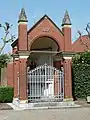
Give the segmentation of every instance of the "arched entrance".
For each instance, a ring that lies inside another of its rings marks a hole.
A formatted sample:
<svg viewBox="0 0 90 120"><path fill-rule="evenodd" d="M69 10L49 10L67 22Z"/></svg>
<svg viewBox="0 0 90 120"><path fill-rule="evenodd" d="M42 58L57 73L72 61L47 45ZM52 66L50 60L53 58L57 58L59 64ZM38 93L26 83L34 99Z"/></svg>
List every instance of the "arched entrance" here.
<svg viewBox="0 0 90 120"><path fill-rule="evenodd" d="M59 67L57 68L54 67L54 61L57 55L58 52L59 54L59 49L60 49L56 41L49 37L45 37L45 36L37 39L33 42L30 48L30 53L31 53L28 59L29 63L28 66L29 67L28 72L28 98L30 102L33 101L50 101L48 100L57 101L62 101L64 97L64 78L63 71L60 70Z"/></svg>
<svg viewBox="0 0 90 120"><path fill-rule="evenodd" d="M44 36L39 38L38 38L35 40L34 41L31 45L30 50L31 54L30 55L30 59L31 61L35 61L37 66L45 64L45 63L49 65L53 66L53 60L54 56L58 53L59 47L55 40L53 40L53 39L49 37Z"/></svg>

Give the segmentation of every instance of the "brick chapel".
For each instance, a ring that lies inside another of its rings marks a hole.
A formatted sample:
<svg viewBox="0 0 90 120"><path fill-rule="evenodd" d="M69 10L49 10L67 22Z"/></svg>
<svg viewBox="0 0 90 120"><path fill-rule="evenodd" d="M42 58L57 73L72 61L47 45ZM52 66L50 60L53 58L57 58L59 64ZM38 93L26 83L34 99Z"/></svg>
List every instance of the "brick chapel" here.
<svg viewBox="0 0 90 120"><path fill-rule="evenodd" d="M28 19L25 12L24 8L22 8L19 16L18 23L18 37L12 44L12 53L13 61L10 62L7 66L7 85L9 86L13 86L14 88L14 99L20 98L18 99L22 102L26 102L29 98L30 101L37 100L42 100L47 98L51 99L52 98L62 98L63 100L67 98L73 100L72 91L72 73L71 69L72 63L72 58L73 54L87 50L86 46L82 45L79 37L73 44L72 41L72 25L68 12L66 11L62 21L62 28L61 28L54 23L49 16L45 15L32 27L28 30L27 29L28 23ZM82 36L83 41L90 45L90 41L88 40L86 35ZM29 78L29 83L28 81Z"/></svg>

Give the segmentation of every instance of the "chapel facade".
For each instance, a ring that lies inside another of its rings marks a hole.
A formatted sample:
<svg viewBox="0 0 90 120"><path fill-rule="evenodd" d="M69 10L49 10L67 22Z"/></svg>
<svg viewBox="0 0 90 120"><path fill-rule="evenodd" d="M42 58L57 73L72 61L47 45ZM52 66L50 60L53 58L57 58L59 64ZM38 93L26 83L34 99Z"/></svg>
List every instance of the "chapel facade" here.
<svg viewBox="0 0 90 120"><path fill-rule="evenodd" d="M70 18L68 13L66 10L64 17L62 21L62 28L58 27L47 15L45 15L32 27L28 30L27 31L28 21L24 8L22 8L19 16L18 23L18 37L12 44L12 53L13 61L8 64L7 67L7 81L8 86L13 86L14 88L14 99L20 98L18 99L22 102L31 101L35 101L39 100L39 101L52 99L53 100L58 100L62 101L68 98L69 99L73 100L72 91L72 56L77 52L84 52L87 48L80 43L80 38L73 43L72 42L72 35L71 37L72 31L72 26ZM86 39L86 43L88 41L87 36L82 36L82 39Z"/></svg>

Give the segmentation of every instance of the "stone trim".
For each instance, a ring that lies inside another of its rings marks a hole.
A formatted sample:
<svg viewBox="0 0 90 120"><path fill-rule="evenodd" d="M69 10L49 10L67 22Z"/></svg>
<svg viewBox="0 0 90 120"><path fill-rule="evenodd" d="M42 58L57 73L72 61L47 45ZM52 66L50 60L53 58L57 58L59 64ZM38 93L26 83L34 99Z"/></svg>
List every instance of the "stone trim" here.
<svg viewBox="0 0 90 120"><path fill-rule="evenodd" d="M18 55L21 56L29 56L30 55L30 51L20 50L22 51L18 51Z"/></svg>
<svg viewBox="0 0 90 120"><path fill-rule="evenodd" d="M28 103L28 100L20 100L20 102L21 104Z"/></svg>
<svg viewBox="0 0 90 120"><path fill-rule="evenodd" d="M19 58L19 55L17 54L12 54L11 56L14 58Z"/></svg>
<svg viewBox="0 0 90 120"><path fill-rule="evenodd" d="M18 21L18 25L23 24L27 25L27 21Z"/></svg>
<svg viewBox="0 0 90 120"><path fill-rule="evenodd" d="M19 58L28 58L30 56L19 56Z"/></svg>
<svg viewBox="0 0 90 120"><path fill-rule="evenodd" d="M19 60L19 58L14 58L15 60Z"/></svg>
<svg viewBox="0 0 90 120"><path fill-rule="evenodd" d="M74 55L75 53L76 52L66 51L62 51L61 53L65 54L65 55L69 54L70 55Z"/></svg>
<svg viewBox="0 0 90 120"><path fill-rule="evenodd" d="M15 46L14 49L17 49L17 46Z"/></svg>
<svg viewBox="0 0 90 120"><path fill-rule="evenodd" d="M72 59L72 57L62 57L65 59Z"/></svg>
<svg viewBox="0 0 90 120"><path fill-rule="evenodd" d="M54 58L53 61L61 61L63 59L60 57L58 58Z"/></svg>
<svg viewBox="0 0 90 120"><path fill-rule="evenodd" d="M17 98L13 98L13 101L17 101L19 99Z"/></svg>
<svg viewBox="0 0 90 120"><path fill-rule="evenodd" d="M71 28L71 25L63 25L62 29L63 28L67 27L70 28Z"/></svg>
<svg viewBox="0 0 90 120"><path fill-rule="evenodd" d="M65 97L63 101L66 102L73 101L73 98L71 98L67 97L66 99Z"/></svg>

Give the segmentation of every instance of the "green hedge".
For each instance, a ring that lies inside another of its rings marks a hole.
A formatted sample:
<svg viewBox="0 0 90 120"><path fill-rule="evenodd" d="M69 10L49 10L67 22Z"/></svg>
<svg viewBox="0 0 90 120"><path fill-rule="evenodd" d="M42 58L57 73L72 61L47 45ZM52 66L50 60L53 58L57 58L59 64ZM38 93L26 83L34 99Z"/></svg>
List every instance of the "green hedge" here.
<svg viewBox="0 0 90 120"><path fill-rule="evenodd" d="M78 65L74 64L73 67L73 72L72 70L73 76L73 94L74 98L77 98L86 99L87 95L90 95L90 65L86 64L76 64Z"/></svg>
<svg viewBox="0 0 90 120"><path fill-rule="evenodd" d="M1 103L6 102L12 102L14 93L14 91L12 87L2 86L0 86L0 102L3 102Z"/></svg>
<svg viewBox="0 0 90 120"><path fill-rule="evenodd" d="M90 97L90 51L86 51L83 53L76 54L73 56L72 63L73 61L72 68L72 75L73 79L72 77L73 87L73 95L76 100L78 98L83 99L87 99L85 98L89 95Z"/></svg>

